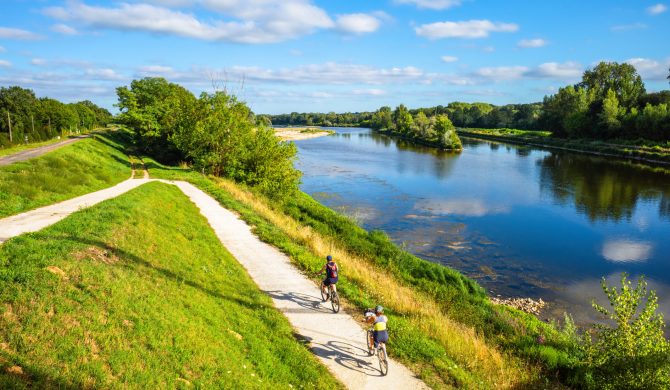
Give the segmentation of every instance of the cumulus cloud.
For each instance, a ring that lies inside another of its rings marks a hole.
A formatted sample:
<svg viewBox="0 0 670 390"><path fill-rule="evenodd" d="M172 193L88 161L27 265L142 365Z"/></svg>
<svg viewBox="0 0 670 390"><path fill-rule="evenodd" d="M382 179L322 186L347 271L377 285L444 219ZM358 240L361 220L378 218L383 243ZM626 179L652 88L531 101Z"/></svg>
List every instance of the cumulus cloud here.
<svg viewBox="0 0 670 390"><path fill-rule="evenodd" d="M92 79L103 80L123 80L126 78L119 74L114 70L109 68L91 68L85 70L85 76Z"/></svg>
<svg viewBox="0 0 670 390"><path fill-rule="evenodd" d="M11 67L12 65L13 64L9 61L5 60L0 60L0 67L7 68Z"/></svg>
<svg viewBox="0 0 670 390"><path fill-rule="evenodd" d="M518 42L517 46L521 48L537 48L545 46L548 43L543 39L525 39Z"/></svg>
<svg viewBox="0 0 670 390"><path fill-rule="evenodd" d="M153 0L153 4L139 3L122 3L117 6L98 6L88 5L82 2L68 2L64 7L50 7L43 10L45 14L56 19L77 23L93 28L112 29L130 31L141 31L159 34L166 34L204 40L256 44L280 42L315 32L321 29L337 29L348 33L359 34L375 32L382 22L375 15L358 13L341 15L335 21L322 9L306 0ZM168 7L202 7L222 15L222 19L202 21L194 14Z"/></svg>
<svg viewBox="0 0 670 390"><path fill-rule="evenodd" d="M76 35L79 33L76 29L64 24L56 24L51 27L51 30L58 33L65 35Z"/></svg>
<svg viewBox="0 0 670 390"><path fill-rule="evenodd" d="M5 39L28 40L38 40L44 38L40 35L26 30L21 29L4 27L0 27L0 38Z"/></svg>
<svg viewBox="0 0 670 390"><path fill-rule="evenodd" d="M647 8L647 12L651 15L658 15L667 11L668 7L661 3L659 3L654 5Z"/></svg>
<svg viewBox="0 0 670 390"><path fill-rule="evenodd" d="M481 68L473 74L478 77L495 81L511 80L525 78L557 79L568 80L579 79L583 73L583 68L580 63L572 62L561 63L553 62L547 62L534 67L518 66L486 67Z"/></svg>
<svg viewBox="0 0 670 390"><path fill-rule="evenodd" d="M396 0L396 3L401 4L413 4L420 8L424 9L441 10L450 8L461 4L461 0Z"/></svg>
<svg viewBox="0 0 670 390"><path fill-rule="evenodd" d="M454 56L450 56L446 55L441 57L441 60L446 63L449 63L458 61L458 57Z"/></svg>
<svg viewBox="0 0 670 390"><path fill-rule="evenodd" d="M638 262L647 260L651 255L653 247L649 242L626 240L609 240L604 243L601 252L602 256L607 260L615 262Z"/></svg>
<svg viewBox="0 0 670 390"><path fill-rule="evenodd" d="M341 15L337 16L337 26L339 30L345 32L345 33L360 34L370 33L375 31L379 28L381 24L380 20L373 16L361 13Z"/></svg>
<svg viewBox="0 0 670 390"><path fill-rule="evenodd" d="M667 75L667 71L670 66L670 60L666 60L662 62L650 59L644 58L632 58L625 61L627 63L634 66L640 75L645 79L661 81L666 79Z"/></svg>
<svg viewBox="0 0 670 390"><path fill-rule="evenodd" d="M450 22L438 22L419 26L415 28L416 34L432 40L446 38L481 38L488 37L491 32L513 32L518 30L518 25L510 23L495 23L488 20L468 20L470 21Z"/></svg>

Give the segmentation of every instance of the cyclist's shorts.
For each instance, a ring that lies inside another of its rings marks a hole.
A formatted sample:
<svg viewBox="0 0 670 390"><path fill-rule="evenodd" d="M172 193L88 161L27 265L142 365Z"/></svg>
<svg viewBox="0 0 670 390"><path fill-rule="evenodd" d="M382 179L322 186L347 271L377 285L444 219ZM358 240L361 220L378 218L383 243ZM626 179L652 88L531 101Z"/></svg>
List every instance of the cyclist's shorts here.
<svg viewBox="0 0 670 390"><path fill-rule="evenodd" d="M323 280L323 284L326 286L328 286L332 284L336 284L338 282L338 278L326 278Z"/></svg>
<svg viewBox="0 0 670 390"><path fill-rule="evenodd" d="M385 330L381 331L373 331L373 333L375 344L379 342L383 342L385 343L387 342L389 338L388 336L388 332Z"/></svg>

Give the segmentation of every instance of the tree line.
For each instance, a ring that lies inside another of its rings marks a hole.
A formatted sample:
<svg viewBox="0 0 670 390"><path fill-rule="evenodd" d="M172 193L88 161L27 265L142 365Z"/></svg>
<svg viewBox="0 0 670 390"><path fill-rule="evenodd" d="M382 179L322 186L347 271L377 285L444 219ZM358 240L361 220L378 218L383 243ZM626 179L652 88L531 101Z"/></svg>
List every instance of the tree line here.
<svg viewBox="0 0 670 390"><path fill-rule="evenodd" d="M526 130L542 130L551 131L553 136L561 138L614 139L628 139L643 138L656 141L670 141L670 90L647 93L643 82L633 65L613 62L601 62L592 69L585 71L579 83L561 88L556 94L547 96L541 102L526 104L511 104L499 106L483 103L452 102L445 106L441 105L407 110L414 121L424 121L418 116L420 112L429 119L445 114L455 126L470 128L510 128ZM374 112L337 113L297 113L262 116L274 125L301 125L378 127L379 123L374 121L375 115L385 114L386 106Z"/></svg>
<svg viewBox="0 0 670 390"><path fill-rule="evenodd" d="M5 147L26 142L39 142L78 131L87 130L108 124L112 118L111 112L87 100L67 104L51 98L46 97L38 98L32 90L14 86L0 88L0 147Z"/></svg>
<svg viewBox="0 0 670 390"><path fill-rule="evenodd" d="M262 118L257 118L247 105L225 91L203 93L197 97L180 85L169 82L163 78L146 78L132 81L130 85L117 88L119 114L118 120L129 127L133 132L135 144L141 151L161 161L172 163L188 160L199 171L231 179L258 189L267 196L277 199L285 197L298 189L300 174L292 165L298 151L293 143L281 142L275 137L273 129L265 124Z"/></svg>

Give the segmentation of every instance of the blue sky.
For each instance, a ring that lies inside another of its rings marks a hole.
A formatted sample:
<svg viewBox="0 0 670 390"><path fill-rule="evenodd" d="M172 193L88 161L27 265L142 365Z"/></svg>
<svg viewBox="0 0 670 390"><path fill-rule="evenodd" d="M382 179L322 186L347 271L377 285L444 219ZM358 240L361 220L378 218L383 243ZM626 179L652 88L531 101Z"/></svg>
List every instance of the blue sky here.
<svg viewBox="0 0 670 390"><path fill-rule="evenodd" d="M525 1L441 0L329 1L304 0L137 0L115 1L81 0L3 0L0 9L0 85L31 88L40 96L50 96L67 102L88 99L113 110L116 87L145 76L161 76L185 86L196 94L224 87L241 97L258 113L368 111L384 105L432 106L457 101L482 101L497 104L535 102L562 86L579 81L584 70L603 60L635 64L650 92L669 88L666 78L670 64L670 2L575 0L534 2Z"/></svg>

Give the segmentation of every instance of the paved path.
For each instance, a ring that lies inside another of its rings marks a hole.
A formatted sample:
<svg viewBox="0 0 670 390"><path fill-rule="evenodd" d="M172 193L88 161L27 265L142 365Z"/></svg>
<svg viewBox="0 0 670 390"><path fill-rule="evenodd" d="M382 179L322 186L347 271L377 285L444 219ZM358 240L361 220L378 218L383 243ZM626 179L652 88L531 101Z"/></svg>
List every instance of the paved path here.
<svg viewBox="0 0 670 390"><path fill-rule="evenodd" d="M37 157L61 147L78 141L84 138L90 137L90 135L82 135L61 141L51 144L43 146L25 150L6 156L0 157L0 166L8 165L13 163L30 159Z"/></svg>
<svg viewBox="0 0 670 390"><path fill-rule="evenodd" d="M390 359L388 376L381 376L377 358L367 356L364 327L344 312L334 314L328 305L321 304L318 287L291 264L289 258L277 249L259 240L251 231L250 227L233 213L223 207L214 199L190 183L182 182L159 181L175 185L183 191L200 210L224 246L246 269L257 285L272 298L274 304L288 319L301 339L308 341L312 351L335 376L350 389L420 389L428 387L419 380L404 366ZM23 233L39 230L64 218L71 213L128 191L154 179L130 179L111 188L0 220L0 242ZM392 342L388 348L392 355L393 347Z"/></svg>

